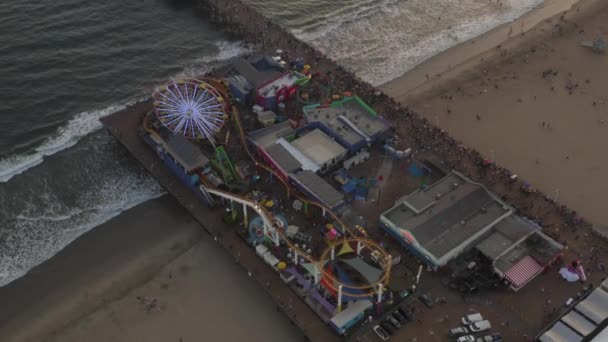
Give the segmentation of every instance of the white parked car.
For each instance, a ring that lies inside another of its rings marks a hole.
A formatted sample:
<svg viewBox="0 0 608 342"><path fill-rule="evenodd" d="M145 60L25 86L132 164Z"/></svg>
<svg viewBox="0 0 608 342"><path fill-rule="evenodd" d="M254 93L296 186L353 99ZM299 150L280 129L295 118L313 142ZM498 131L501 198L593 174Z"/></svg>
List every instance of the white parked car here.
<svg viewBox="0 0 608 342"><path fill-rule="evenodd" d="M460 336L456 341L459 342L475 342L475 338L471 335Z"/></svg>
<svg viewBox="0 0 608 342"><path fill-rule="evenodd" d="M469 325L469 329L473 332L478 332L485 331L491 329L491 325L489 321L488 320L484 320L482 321L476 322Z"/></svg>
<svg viewBox="0 0 608 342"><path fill-rule="evenodd" d="M449 336L457 336L467 334L469 333L469 330L465 327L458 327L449 330Z"/></svg>
<svg viewBox="0 0 608 342"><path fill-rule="evenodd" d="M377 325L373 327L373 331L384 341L387 341L389 338L389 333L384 329L378 325Z"/></svg>
<svg viewBox="0 0 608 342"><path fill-rule="evenodd" d="M476 314L472 314L462 317L461 320L463 325L467 326L475 322L483 321L484 320L481 314L479 313L474 313Z"/></svg>
<svg viewBox="0 0 608 342"><path fill-rule="evenodd" d="M503 341L502 336L500 333L492 333L492 334L484 336L483 338L477 338L477 342L501 342Z"/></svg>

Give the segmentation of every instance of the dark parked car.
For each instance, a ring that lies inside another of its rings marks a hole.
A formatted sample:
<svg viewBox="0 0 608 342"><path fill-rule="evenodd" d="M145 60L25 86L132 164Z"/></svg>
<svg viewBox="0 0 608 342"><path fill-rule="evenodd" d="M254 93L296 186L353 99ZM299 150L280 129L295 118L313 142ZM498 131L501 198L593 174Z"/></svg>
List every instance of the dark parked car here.
<svg viewBox="0 0 608 342"><path fill-rule="evenodd" d="M392 316L398 320L400 324L404 325L407 321L405 317L397 310L395 310L392 314Z"/></svg>
<svg viewBox="0 0 608 342"><path fill-rule="evenodd" d="M423 294L418 297L418 298L423 304L429 308L431 308L432 307L434 303L431 299L427 294Z"/></svg>
<svg viewBox="0 0 608 342"><path fill-rule="evenodd" d="M396 328L399 329L401 326L401 324L393 317L389 315L388 317L387 315L386 321L387 321L391 324Z"/></svg>
<svg viewBox="0 0 608 342"><path fill-rule="evenodd" d="M402 305L400 306L399 306L398 310L408 321L412 321L414 320L414 316L413 312L403 305Z"/></svg>
<svg viewBox="0 0 608 342"><path fill-rule="evenodd" d="M383 322L379 324L381 325L380 326L390 334L388 335L393 335L396 330L396 328L391 325L391 324L387 322Z"/></svg>

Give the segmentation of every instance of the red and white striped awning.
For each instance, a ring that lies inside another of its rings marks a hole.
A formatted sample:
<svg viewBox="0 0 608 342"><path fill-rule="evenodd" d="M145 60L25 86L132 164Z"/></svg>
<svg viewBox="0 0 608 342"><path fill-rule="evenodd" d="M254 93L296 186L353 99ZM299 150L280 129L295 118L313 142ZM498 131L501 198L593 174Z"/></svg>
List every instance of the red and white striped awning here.
<svg viewBox="0 0 608 342"><path fill-rule="evenodd" d="M543 271L543 267L537 263L534 259L529 256L525 256L508 270L505 273L505 277L512 285L513 289L519 289L529 281L535 277Z"/></svg>

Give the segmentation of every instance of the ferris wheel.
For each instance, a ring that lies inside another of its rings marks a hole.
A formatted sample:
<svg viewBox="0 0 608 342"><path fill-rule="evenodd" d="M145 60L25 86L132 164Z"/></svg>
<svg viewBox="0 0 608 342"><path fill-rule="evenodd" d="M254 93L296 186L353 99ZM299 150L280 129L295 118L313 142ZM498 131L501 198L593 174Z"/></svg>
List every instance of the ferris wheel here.
<svg viewBox="0 0 608 342"><path fill-rule="evenodd" d="M184 79L186 80L171 81L154 94L154 105L155 111L161 123L174 133L183 135L190 139L207 139L215 146L214 135L220 131L224 124L227 117L226 110L226 104L220 93L213 87L206 82L194 79Z"/></svg>

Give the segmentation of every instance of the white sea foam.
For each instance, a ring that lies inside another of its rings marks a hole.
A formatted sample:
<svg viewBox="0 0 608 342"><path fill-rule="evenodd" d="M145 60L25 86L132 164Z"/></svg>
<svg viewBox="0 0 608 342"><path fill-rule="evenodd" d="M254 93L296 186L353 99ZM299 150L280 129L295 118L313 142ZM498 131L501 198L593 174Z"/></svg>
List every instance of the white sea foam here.
<svg viewBox="0 0 608 342"><path fill-rule="evenodd" d="M402 75L427 59L458 44L476 37L502 24L513 21L543 2L543 0L502 0L500 7L495 1L479 0L441 0L373 1L362 0L357 4L352 4L353 10L339 10L323 14L328 20L293 23L293 33L299 38L311 43L371 84L378 86Z"/></svg>
<svg viewBox="0 0 608 342"><path fill-rule="evenodd" d="M54 255L74 240L91 229L109 220L123 212L141 203L165 194L152 177L134 174L122 170L100 186L88 189L81 206L67 208L56 201L49 202L49 207L43 208L37 205L25 206L24 211L16 216L15 225L3 243L12 251L0 254L0 287L24 275L31 269ZM51 200L55 199L55 194L40 194Z"/></svg>
<svg viewBox="0 0 608 342"><path fill-rule="evenodd" d="M0 160L0 183L6 182L15 176L24 172L29 169L42 163L45 157L49 156L73 146L83 137L103 127L99 119L125 108L125 107L139 100L135 100L124 104L115 104L103 109L84 112L76 115L63 126L59 128L57 132L47 139L39 146L29 153L13 155ZM250 47L238 42L219 41L215 43L218 49L218 54L206 56L200 58L192 65L185 68L183 72L173 78L191 77L201 75L209 71L216 66L221 65L221 63L251 51Z"/></svg>
<svg viewBox="0 0 608 342"><path fill-rule="evenodd" d="M182 72L171 78L175 79L197 77L205 74L211 71L214 67L218 67L235 58L251 52L253 48L241 42L217 41L215 44L218 50L218 54L214 55L207 55L197 59L192 65L186 66Z"/></svg>
<svg viewBox="0 0 608 342"><path fill-rule="evenodd" d="M100 118L101 118L124 108L129 104L122 104L120 105L112 105L104 109L91 111L82 112L71 119L52 136L45 141L31 153L28 154L14 155L0 161L0 182L6 182L15 176L43 162L44 157L52 155L58 152L73 146L83 137L101 128Z"/></svg>
<svg viewBox="0 0 608 342"><path fill-rule="evenodd" d="M89 170L80 170L74 176L92 175L93 179L88 179L89 186L79 190L79 201L77 205L64 203L49 180L40 180L42 184L34 193L35 199L23 199L22 211L14 216L13 226L3 240L4 248L0 256L0 287L26 274L28 270L50 258L82 234L133 207L148 200L161 196L164 192L155 180L149 176L135 173L127 168L123 169L121 164L100 166L104 168L104 176L90 169L99 165L84 163L82 167ZM53 135L31 153L26 155L16 155L0 161L0 182L6 182L13 177L43 162L44 158L75 145L85 136L99 130L102 126L98 119L124 108L127 104L109 106L105 109L80 113L70 120ZM215 55L202 57L175 78L184 77L187 72L197 75L203 74L226 61L251 51L249 47L237 42L220 41L216 43L219 52ZM100 157L105 163L115 158ZM92 156L94 160L99 158Z"/></svg>

